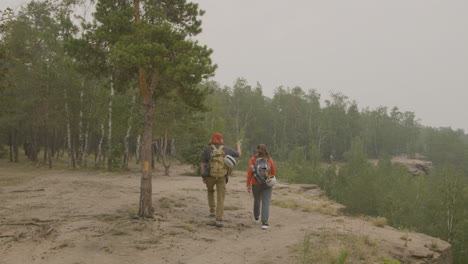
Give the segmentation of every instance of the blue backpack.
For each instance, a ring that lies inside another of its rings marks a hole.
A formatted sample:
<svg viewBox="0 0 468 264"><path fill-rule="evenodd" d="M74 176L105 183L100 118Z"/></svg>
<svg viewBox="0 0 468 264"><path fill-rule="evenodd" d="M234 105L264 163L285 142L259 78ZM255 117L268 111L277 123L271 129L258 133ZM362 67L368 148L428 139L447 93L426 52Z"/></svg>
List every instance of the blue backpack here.
<svg viewBox="0 0 468 264"><path fill-rule="evenodd" d="M265 183L270 173L270 167L268 161L268 159L262 158L257 158L253 167L253 174L258 183Z"/></svg>

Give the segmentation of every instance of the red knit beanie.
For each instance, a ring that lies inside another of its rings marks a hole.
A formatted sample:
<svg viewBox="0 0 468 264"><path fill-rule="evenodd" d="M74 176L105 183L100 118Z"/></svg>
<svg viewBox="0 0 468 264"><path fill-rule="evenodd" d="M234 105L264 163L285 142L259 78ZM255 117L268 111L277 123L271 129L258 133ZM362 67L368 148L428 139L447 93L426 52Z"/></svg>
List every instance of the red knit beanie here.
<svg viewBox="0 0 468 264"><path fill-rule="evenodd" d="M211 144L223 144L222 140L223 136L219 133L214 133L212 136L210 143Z"/></svg>

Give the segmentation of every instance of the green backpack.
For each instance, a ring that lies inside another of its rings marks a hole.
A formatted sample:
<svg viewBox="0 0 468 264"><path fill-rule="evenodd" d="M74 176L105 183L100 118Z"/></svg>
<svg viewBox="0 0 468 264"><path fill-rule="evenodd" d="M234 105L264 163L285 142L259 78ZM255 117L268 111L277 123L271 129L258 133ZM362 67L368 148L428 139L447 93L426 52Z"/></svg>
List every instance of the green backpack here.
<svg viewBox="0 0 468 264"><path fill-rule="evenodd" d="M211 158L209 163L210 165L210 176L217 178L222 177L224 177L227 173L227 169L224 163L224 158L226 154L224 153L223 149L224 145L220 145L217 149L215 145L211 145L213 149L211 153Z"/></svg>

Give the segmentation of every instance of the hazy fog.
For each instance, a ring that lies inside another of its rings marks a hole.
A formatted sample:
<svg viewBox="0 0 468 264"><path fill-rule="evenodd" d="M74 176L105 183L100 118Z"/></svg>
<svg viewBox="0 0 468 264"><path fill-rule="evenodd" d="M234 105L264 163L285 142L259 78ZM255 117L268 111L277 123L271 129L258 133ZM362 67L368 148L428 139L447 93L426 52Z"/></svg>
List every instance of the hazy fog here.
<svg viewBox="0 0 468 264"><path fill-rule="evenodd" d="M325 98L331 91L341 92L357 102L360 107L397 106L403 111L414 111L424 125L461 127L468 131L468 17L468 1L462 0L360 0L346 1L324 0L320 1L308 0L283 1L277 0L196 0L206 12L200 41L214 50L213 58L219 66L215 79L223 85L232 85L236 78L244 77L253 85L260 82L266 95L271 96L275 88L281 85L292 87L300 86L304 89L314 88ZM0 9L8 5L16 7L19 1L0 0Z"/></svg>

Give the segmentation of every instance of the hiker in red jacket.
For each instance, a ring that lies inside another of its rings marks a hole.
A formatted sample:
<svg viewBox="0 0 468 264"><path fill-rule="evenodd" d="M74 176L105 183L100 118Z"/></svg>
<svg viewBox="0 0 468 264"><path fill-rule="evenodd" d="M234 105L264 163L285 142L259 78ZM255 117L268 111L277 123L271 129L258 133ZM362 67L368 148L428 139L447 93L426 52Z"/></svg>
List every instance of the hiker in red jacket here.
<svg viewBox="0 0 468 264"><path fill-rule="evenodd" d="M257 146L257 147L255 156L250 159L247 177L247 191L253 193L254 201L254 205L253 212L255 221L258 222L260 214L260 207L261 209L261 215L262 229L269 229L270 227L268 222L269 216L269 210L271 199L273 186L276 181L275 177L276 173L274 162L272 158L270 157L266 147L263 143Z"/></svg>

